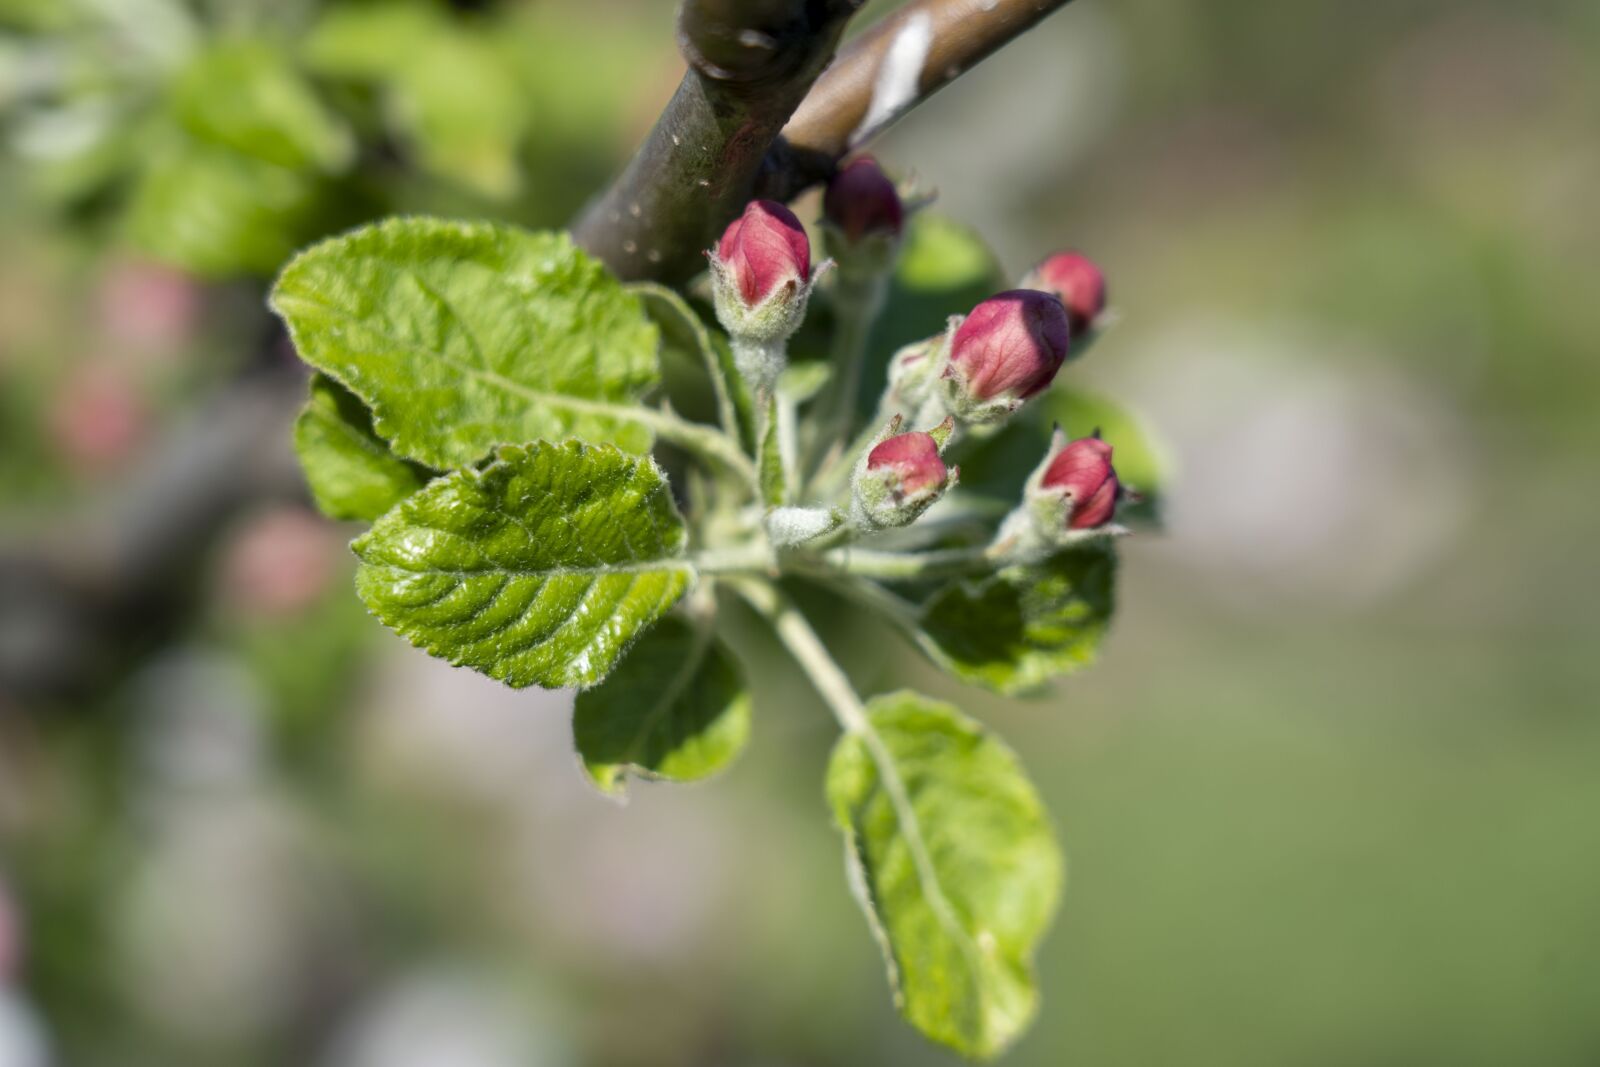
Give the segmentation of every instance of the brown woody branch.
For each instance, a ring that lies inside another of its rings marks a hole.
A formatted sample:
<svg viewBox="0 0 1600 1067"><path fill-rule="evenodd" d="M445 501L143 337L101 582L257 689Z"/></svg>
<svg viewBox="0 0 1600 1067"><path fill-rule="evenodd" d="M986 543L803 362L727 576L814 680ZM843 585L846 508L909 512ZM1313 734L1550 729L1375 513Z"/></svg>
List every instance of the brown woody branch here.
<svg viewBox="0 0 1600 1067"><path fill-rule="evenodd" d="M680 22L680 43L690 67L668 107L626 170L574 225L575 238L625 278L682 281L701 267L701 253L753 195L786 200L831 174L839 159L967 70L1065 4L1069 0L912 0L854 39L824 71L846 21L861 0L686 0ZM880 92L886 60L895 52L916 65L904 99L886 101ZM914 47L925 34L926 49Z"/></svg>
<svg viewBox="0 0 1600 1067"><path fill-rule="evenodd" d="M627 168L601 197L588 206L573 227L574 238L624 278L680 281L703 267L702 251L751 197L771 144L833 54L845 24L863 0L685 0L679 23L679 43L689 67L674 96Z"/></svg>

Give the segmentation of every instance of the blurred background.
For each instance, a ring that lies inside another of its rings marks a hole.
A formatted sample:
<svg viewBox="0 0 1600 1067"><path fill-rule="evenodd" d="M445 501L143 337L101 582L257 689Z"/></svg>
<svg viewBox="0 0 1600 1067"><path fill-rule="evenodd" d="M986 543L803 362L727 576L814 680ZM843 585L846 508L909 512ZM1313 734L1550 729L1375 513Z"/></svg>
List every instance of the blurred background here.
<svg viewBox="0 0 1600 1067"><path fill-rule="evenodd" d="M626 157L678 79L670 5L644 0L211 0L0 0L0 1067L307 1063L318 1067L953 1064L894 1018L876 950L846 889L819 782L835 728L798 675L763 646L753 745L729 774L696 788L639 787L622 807L586 787L571 750L566 694L511 691L418 654L370 620L350 590L350 533L310 512L287 446L303 378L262 303L269 277L295 247L382 213L424 211L560 226ZM1040 960L1044 1010L1007 1062L1020 1065L1580 1065L1600 1062L1600 587L1595 472L1600 463L1600 8L1588 0L1354 5L1333 0L1080 0L905 120L876 147L882 162L939 190L938 212L980 231L1013 277L1048 250L1078 245L1106 265L1119 322L1071 376L1125 403L1150 432L1165 522L1127 544L1119 619L1096 668L1028 702L1001 702L939 677L907 648L843 616L829 621L867 690L909 684L956 701L1007 736L1043 790L1071 859L1069 895Z"/></svg>

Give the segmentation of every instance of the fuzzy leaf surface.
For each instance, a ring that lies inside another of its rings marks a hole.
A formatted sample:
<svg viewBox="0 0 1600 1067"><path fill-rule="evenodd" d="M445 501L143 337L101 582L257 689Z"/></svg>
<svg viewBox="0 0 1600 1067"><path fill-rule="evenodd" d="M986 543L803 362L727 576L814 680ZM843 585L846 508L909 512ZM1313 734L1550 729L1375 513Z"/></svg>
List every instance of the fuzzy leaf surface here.
<svg viewBox="0 0 1600 1067"><path fill-rule="evenodd" d="M405 217L388 221L318 244L291 261L273 290L272 307L286 320L300 357L354 391L373 410L375 430L401 455L440 469L469 465L499 444L573 436L639 453L649 450L653 433L637 419L639 398L657 381L657 329L644 319L638 300L565 236L510 227Z"/></svg>
<svg viewBox="0 0 1600 1067"><path fill-rule="evenodd" d="M625 792L627 775L683 782L709 777L727 767L744 747L750 731L750 696L736 663L709 631L669 616L644 636L602 686L578 694L574 711L574 740L586 771L598 788L615 796Z"/></svg>
<svg viewBox="0 0 1600 1067"><path fill-rule="evenodd" d="M294 447L318 510L334 519L372 521L423 486L434 474L428 469L395 456L386 443L373 432L370 414L355 396L324 375L318 374L311 380L309 401L294 424Z"/></svg>
<svg viewBox="0 0 1600 1067"><path fill-rule="evenodd" d="M847 734L836 745L827 774L827 797L845 842L852 883L881 943L900 1012L923 1034L972 1058L989 1059L1003 1051L1029 1024L1038 1005L1031 960L1056 908L1064 878L1064 863L1039 797L1011 750L958 709L907 691L872 699L865 711L882 744L879 752L862 734Z"/></svg>
<svg viewBox="0 0 1600 1067"><path fill-rule="evenodd" d="M1054 678L1073 673L1092 663L1113 615L1116 553L1109 545L1088 545L1059 554L1037 565L1010 567L987 577L953 582L934 594L922 609L917 641L936 662L962 680L1009 695L1035 689Z"/></svg>
<svg viewBox="0 0 1600 1067"><path fill-rule="evenodd" d="M589 687L603 679L638 635L663 615L688 587L694 572L682 555L686 533L664 477L652 460L629 455L614 448L568 441L504 447L487 467L457 471L437 479L387 512L352 546L361 561L356 580L358 592L376 617L431 654L516 686Z"/></svg>

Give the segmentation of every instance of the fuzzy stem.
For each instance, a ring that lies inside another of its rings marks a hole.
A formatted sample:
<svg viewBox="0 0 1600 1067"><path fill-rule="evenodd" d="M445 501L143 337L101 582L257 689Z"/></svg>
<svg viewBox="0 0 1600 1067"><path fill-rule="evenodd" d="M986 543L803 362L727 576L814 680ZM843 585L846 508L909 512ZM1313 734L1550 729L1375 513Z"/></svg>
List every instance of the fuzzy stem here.
<svg viewBox="0 0 1600 1067"><path fill-rule="evenodd" d="M905 581L986 571L992 569L997 561L987 545L909 553L888 552L848 547L832 549L822 554L822 560L830 570L890 581Z"/></svg>

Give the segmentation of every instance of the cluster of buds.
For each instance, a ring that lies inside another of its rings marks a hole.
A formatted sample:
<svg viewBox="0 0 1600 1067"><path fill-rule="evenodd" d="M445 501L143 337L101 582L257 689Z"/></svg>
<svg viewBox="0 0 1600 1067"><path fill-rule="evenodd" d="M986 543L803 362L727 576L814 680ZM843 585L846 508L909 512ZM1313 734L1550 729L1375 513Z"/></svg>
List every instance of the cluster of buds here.
<svg viewBox="0 0 1600 1067"><path fill-rule="evenodd" d="M903 347L891 357L883 413L892 417L853 470L850 522L863 531L899 527L913 522L955 484L959 471L946 466L942 455L959 427L999 424L1050 386L1078 342L1091 338L1105 316L1108 285L1098 265L1080 253L1067 251L1045 258L1024 277L1021 287L987 298L965 316L953 317L942 334ZM784 366L784 344L802 320L815 279L806 232L792 212L774 201L753 201L727 229L709 256L717 317L730 336L739 370L758 391L770 392ZM1112 448L1097 435L1070 441L1058 428L1043 461L1028 480L1022 504L1005 520L995 545L1000 554L1015 561L1038 559L1111 525L1123 491L1111 463ZM871 158L863 156L838 171L824 194L822 231L830 252L840 264L841 294L861 282L882 283L894 261L907 210L898 189ZM775 541L800 544L836 529L845 516L825 509L779 508ZM900 432L906 418L932 430Z"/></svg>
<svg viewBox="0 0 1600 1067"><path fill-rule="evenodd" d="M729 225L709 257L716 315L730 338L740 372L760 391L769 391L785 366L784 345L802 321L814 282L809 240L801 223L787 207L774 201L758 200L747 205L742 215Z"/></svg>
<svg viewBox="0 0 1600 1067"><path fill-rule="evenodd" d="M903 420L895 415L857 466L852 482L852 519L859 529L872 530L905 526L916 520L959 480L959 468L946 468L941 453L953 434L953 420L948 419L929 431L899 432Z"/></svg>
<svg viewBox="0 0 1600 1067"><path fill-rule="evenodd" d="M1063 547L1110 529L1124 491L1112 464L1113 448L1097 434L1072 441L1057 427L1047 454L1026 483L1023 504L1004 521L995 543L1001 554L1014 561L1026 562L1048 556Z"/></svg>

